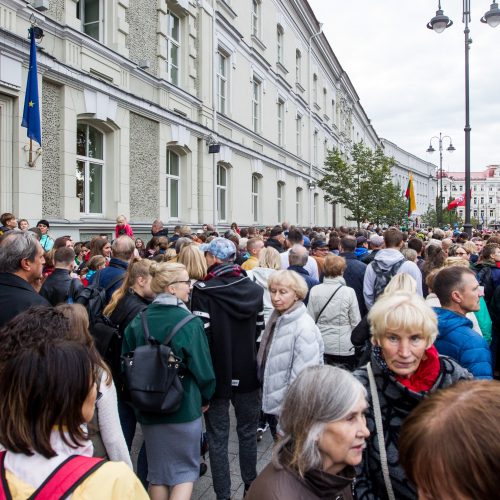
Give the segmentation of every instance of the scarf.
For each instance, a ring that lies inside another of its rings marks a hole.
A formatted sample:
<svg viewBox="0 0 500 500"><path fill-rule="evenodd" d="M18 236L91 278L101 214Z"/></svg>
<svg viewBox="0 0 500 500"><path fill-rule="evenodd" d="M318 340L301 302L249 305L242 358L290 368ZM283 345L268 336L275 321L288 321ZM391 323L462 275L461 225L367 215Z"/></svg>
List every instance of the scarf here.
<svg viewBox="0 0 500 500"><path fill-rule="evenodd" d="M298 300L286 311L282 315L274 308L269 319L266 324L264 332L262 335L260 346L257 356L258 376L259 381L262 382L268 355L274 334L276 323L280 316L288 314L296 310L302 305L302 301Z"/></svg>
<svg viewBox="0 0 500 500"><path fill-rule="evenodd" d="M165 292L157 295L152 304L157 304L164 305L180 307L184 309L189 312L189 310L184 302L173 295L169 293Z"/></svg>
<svg viewBox="0 0 500 500"><path fill-rule="evenodd" d="M215 264L208 269L208 274L205 276L204 281L208 281L213 278L221 276L238 277L246 275L240 266L236 264L232 263L227 263L223 264Z"/></svg>
<svg viewBox="0 0 500 500"><path fill-rule="evenodd" d="M396 381L403 385L407 388L414 392L425 392L430 390L434 385L440 373L440 364L438 352L434 346L429 347L425 352L415 373L408 377L401 377L389 369L383 357L381 346L373 346L373 352L383 371L389 374L396 379Z"/></svg>

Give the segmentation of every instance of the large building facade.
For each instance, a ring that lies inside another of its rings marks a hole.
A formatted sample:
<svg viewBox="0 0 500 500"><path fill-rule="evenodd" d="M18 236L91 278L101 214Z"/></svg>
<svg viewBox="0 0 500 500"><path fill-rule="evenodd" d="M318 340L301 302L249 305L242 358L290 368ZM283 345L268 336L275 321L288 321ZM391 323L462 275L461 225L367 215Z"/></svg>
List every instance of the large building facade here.
<svg viewBox="0 0 500 500"><path fill-rule="evenodd" d="M49 219L54 227L71 233L110 229L117 214L126 214L134 225L145 227L158 216L168 225L214 223L220 227L235 221L241 224L273 224L284 220L303 225L327 225L343 223L343 208L334 211L317 185L327 151L337 146L348 155L354 141L362 141L374 148L380 141L359 102L359 97L335 56L306 0L0 0L0 212L11 211L34 222L41 217ZM20 127L29 59L28 27L33 19L45 34L38 46L38 68L42 125L42 150L33 168L28 165L26 130Z"/></svg>

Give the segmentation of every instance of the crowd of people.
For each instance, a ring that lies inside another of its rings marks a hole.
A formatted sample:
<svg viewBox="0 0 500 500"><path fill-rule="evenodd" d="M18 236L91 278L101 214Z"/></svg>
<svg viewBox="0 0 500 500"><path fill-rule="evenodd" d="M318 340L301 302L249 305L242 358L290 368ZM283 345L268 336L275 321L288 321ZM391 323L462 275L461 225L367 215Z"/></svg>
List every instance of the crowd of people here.
<svg viewBox="0 0 500 500"><path fill-rule="evenodd" d="M500 325L500 233L477 231L472 238L458 230L381 228L367 223L361 228L301 228L284 224L264 228L232 226L220 231L208 224L195 230L186 225L169 229L158 219L151 224L151 236L136 237L125 216L119 216L113 235L97 234L88 241L74 242L70 236L51 237L49 221L42 219L33 227L9 213L0 216L0 400L0 498L35 498L142 498L184 500L191 498L194 484L206 470L201 456L207 447L216 499L231 499L231 472L228 453L231 405L235 414L241 476L246 499L340 499L495 498L496 473L500 452L496 438L500 423ZM275 441L272 461L257 474L257 445L267 431ZM143 438L134 469L130 454L139 424ZM150 382L151 366L141 365L141 359L152 359L159 364ZM161 405L152 408L152 392L162 396ZM154 351L155 358L140 358Z"/></svg>

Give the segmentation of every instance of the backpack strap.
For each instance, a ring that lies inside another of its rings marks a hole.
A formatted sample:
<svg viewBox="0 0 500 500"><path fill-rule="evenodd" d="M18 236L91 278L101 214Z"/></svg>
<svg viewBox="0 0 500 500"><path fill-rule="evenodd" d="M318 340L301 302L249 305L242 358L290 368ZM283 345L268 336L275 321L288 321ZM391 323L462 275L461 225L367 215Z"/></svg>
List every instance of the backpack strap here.
<svg viewBox="0 0 500 500"><path fill-rule="evenodd" d="M163 344L168 345L177 332L184 326L189 322L197 317L192 314L188 314L174 326L163 342ZM148 343L151 337L148 326L147 321L147 309L141 312L141 321L143 329L143 333L146 343Z"/></svg>
<svg viewBox="0 0 500 500"><path fill-rule="evenodd" d="M60 464L45 480L35 492L30 496L28 500L42 500L65 499L89 476L106 462L102 459L77 455L73 455ZM0 454L1 479L0 486L0 500L12 500L6 479L4 462L6 453L5 451Z"/></svg>
<svg viewBox="0 0 500 500"><path fill-rule="evenodd" d="M339 290L339 289L343 287L345 285L339 284L341 285L337 288L336 289L322 308L316 318L315 323L317 324L320 317L323 312L328 305Z"/></svg>
<svg viewBox="0 0 500 500"><path fill-rule="evenodd" d="M1 451L0 454L0 500L12 500L12 498L8 485L6 478L5 468L4 463L6 451Z"/></svg>

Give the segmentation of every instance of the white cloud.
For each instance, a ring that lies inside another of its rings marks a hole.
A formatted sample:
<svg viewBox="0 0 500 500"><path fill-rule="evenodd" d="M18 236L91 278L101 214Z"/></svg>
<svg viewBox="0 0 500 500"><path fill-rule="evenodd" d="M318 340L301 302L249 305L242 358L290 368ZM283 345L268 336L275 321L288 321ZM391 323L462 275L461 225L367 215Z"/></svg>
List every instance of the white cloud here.
<svg viewBox="0 0 500 500"><path fill-rule="evenodd" d="M464 38L461 9L463 4L457 0L442 0L442 7L445 13L453 20L454 25L438 35L425 27L427 23L435 14L438 0L420 0L411 2L399 0L370 1L361 3L342 0L308 0L318 20L324 24L323 29L341 65L348 74L377 133L421 158L437 163L438 156L425 153L431 136L438 135L440 131L452 137L456 152L444 155L444 167L454 171L463 170L465 162L464 139L465 111L464 68ZM500 27L493 29L478 20L489 9L491 1L474 2L470 26L472 42L470 53L470 90L471 162L472 170L481 170L490 164L500 163L500 69L497 46L500 42Z"/></svg>

